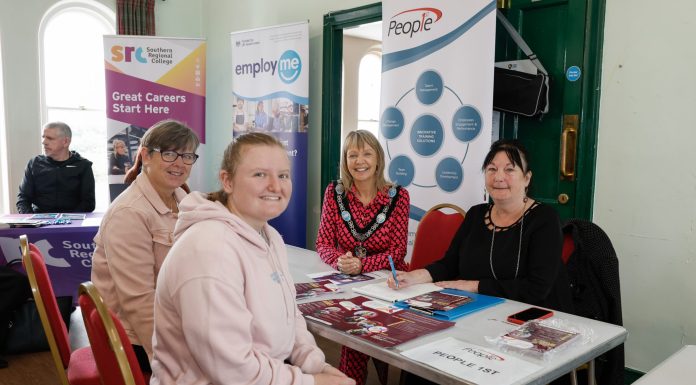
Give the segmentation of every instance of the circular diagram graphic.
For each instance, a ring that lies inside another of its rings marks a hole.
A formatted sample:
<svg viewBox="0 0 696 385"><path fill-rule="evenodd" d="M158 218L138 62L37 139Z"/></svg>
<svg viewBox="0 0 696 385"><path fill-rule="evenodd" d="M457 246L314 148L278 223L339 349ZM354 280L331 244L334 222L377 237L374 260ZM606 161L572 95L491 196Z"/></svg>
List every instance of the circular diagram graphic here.
<svg viewBox="0 0 696 385"><path fill-rule="evenodd" d="M415 170L415 166L412 160L406 156L402 155L393 159L390 163L388 172L390 180L397 184L401 186L409 186L414 178Z"/></svg>
<svg viewBox="0 0 696 385"><path fill-rule="evenodd" d="M416 85L416 94L418 99L422 104L429 105L433 104L442 96L443 90L443 82L441 77L437 72L430 70L421 74L418 79Z"/></svg>
<svg viewBox="0 0 696 385"><path fill-rule="evenodd" d="M413 87L396 99L393 105L385 108L381 116L379 130L385 141L385 148L389 164L387 172L390 180L404 187L413 186L429 189L434 188L449 193L454 193L462 187L465 177L464 163L467 157L470 142L478 138L484 129L489 129L480 111L474 106L464 103L459 95L446 85L440 74L433 70L427 70L419 74ZM462 145L449 145L454 140ZM416 160L420 171L416 176ZM443 144L449 139L447 146ZM406 131L408 135L402 135Z"/></svg>
<svg viewBox="0 0 696 385"><path fill-rule="evenodd" d="M398 108L394 107L388 107L382 115L380 122L380 131L383 136L388 139L394 139L398 137L403 131L404 127L404 117L402 112Z"/></svg>
<svg viewBox="0 0 696 385"><path fill-rule="evenodd" d="M440 122L434 115L426 114L417 118L412 127L410 137L412 146L415 152L422 156L432 156L442 147L444 136L442 124Z"/></svg>

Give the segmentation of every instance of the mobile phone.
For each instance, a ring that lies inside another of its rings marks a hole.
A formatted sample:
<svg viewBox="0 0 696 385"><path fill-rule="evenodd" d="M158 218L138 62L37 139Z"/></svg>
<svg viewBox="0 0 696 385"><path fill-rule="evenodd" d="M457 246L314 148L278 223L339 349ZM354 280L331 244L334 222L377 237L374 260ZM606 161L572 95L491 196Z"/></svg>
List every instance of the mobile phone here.
<svg viewBox="0 0 696 385"><path fill-rule="evenodd" d="M522 324L528 321L538 319L545 319L554 315L553 311L536 307L531 307L524 310L513 314L508 317L506 321L517 324Z"/></svg>

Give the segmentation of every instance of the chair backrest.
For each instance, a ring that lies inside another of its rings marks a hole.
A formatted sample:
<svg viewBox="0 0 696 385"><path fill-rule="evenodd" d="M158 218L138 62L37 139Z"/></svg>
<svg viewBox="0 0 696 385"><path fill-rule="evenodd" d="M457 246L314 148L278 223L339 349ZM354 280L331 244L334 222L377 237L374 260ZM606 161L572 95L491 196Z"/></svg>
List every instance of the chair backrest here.
<svg viewBox="0 0 696 385"><path fill-rule="evenodd" d="M57 371L60 380L63 385L68 385L68 379L65 371L69 364L71 352L67 328L62 318L43 256L36 246L29 243L26 235L20 235L20 242L23 264L27 273L35 302Z"/></svg>
<svg viewBox="0 0 696 385"><path fill-rule="evenodd" d="M138 361L124 328L119 320L106 306L100 294L91 281L80 284L78 302L82 312L83 318L90 343L103 385L147 385L139 366Z"/></svg>
<svg viewBox="0 0 696 385"><path fill-rule="evenodd" d="M569 231L568 233L564 233L564 238L562 250L562 260L564 264L567 264L571 255L572 255L575 250L575 246L573 238L571 233Z"/></svg>
<svg viewBox="0 0 696 385"><path fill-rule="evenodd" d="M573 250L569 253L566 265L573 299L574 313L581 316L615 324L622 325L621 297L620 291L619 260L608 235L595 223L582 219L568 219L563 226L564 242L572 242ZM624 384L623 378L625 362L623 344L606 353L597 360L595 372L597 383L604 384Z"/></svg>
<svg viewBox="0 0 696 385"><path fill-rule="evenodd" d="M421 220L418 226L415 237L410 264L411 270L422 268L439 259L443 256L449 246L454 235L464 219L466 212L457 206L452 204L438 204L427 211ZM450 209L455 212L450 213L444 213L440 209Z"/></svg>

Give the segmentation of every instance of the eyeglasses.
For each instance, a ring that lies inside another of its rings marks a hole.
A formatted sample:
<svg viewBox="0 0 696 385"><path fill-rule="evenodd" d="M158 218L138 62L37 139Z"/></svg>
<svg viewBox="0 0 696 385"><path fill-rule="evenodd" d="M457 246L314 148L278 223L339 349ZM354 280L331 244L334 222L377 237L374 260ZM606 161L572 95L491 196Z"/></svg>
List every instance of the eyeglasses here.
<svg viewBox="0 0 696 385"><path fill-rule="evenodd" d="M160 153L163 161L168 162L175 162L179 156L182 158L184 164L189 165L193 165L200 156L194 153L177 153L179 152L169 150L163 151L159 148L153 148L152 150Z"/></svg>

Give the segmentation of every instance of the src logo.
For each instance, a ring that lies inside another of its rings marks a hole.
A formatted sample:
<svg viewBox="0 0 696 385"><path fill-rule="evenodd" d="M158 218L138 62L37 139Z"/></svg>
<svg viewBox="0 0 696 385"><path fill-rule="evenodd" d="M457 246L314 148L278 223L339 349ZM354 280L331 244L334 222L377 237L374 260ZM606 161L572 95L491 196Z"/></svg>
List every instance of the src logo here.
<svg viewBox="0 0 696 385"><path fill-rule="evenodd" d="M425 7L423 8L417 8L403 11L393 16L389 23L388 36L395 35L408 35L409 38L412 38L414 34L430 30L433 23L439 21L442 16L442 11L436 8ZM399 17L399 20L393 20L398 17Z"/></svg>
<svg viewBox="0 0 696 385"><path fill-rule="evenodd" d="M132 62L133 58L137 61L141 63L147 63L146 57L143 57L143 49L140 47L126 47L115 45L111 47L112 60L115 62Z"/></svg>

